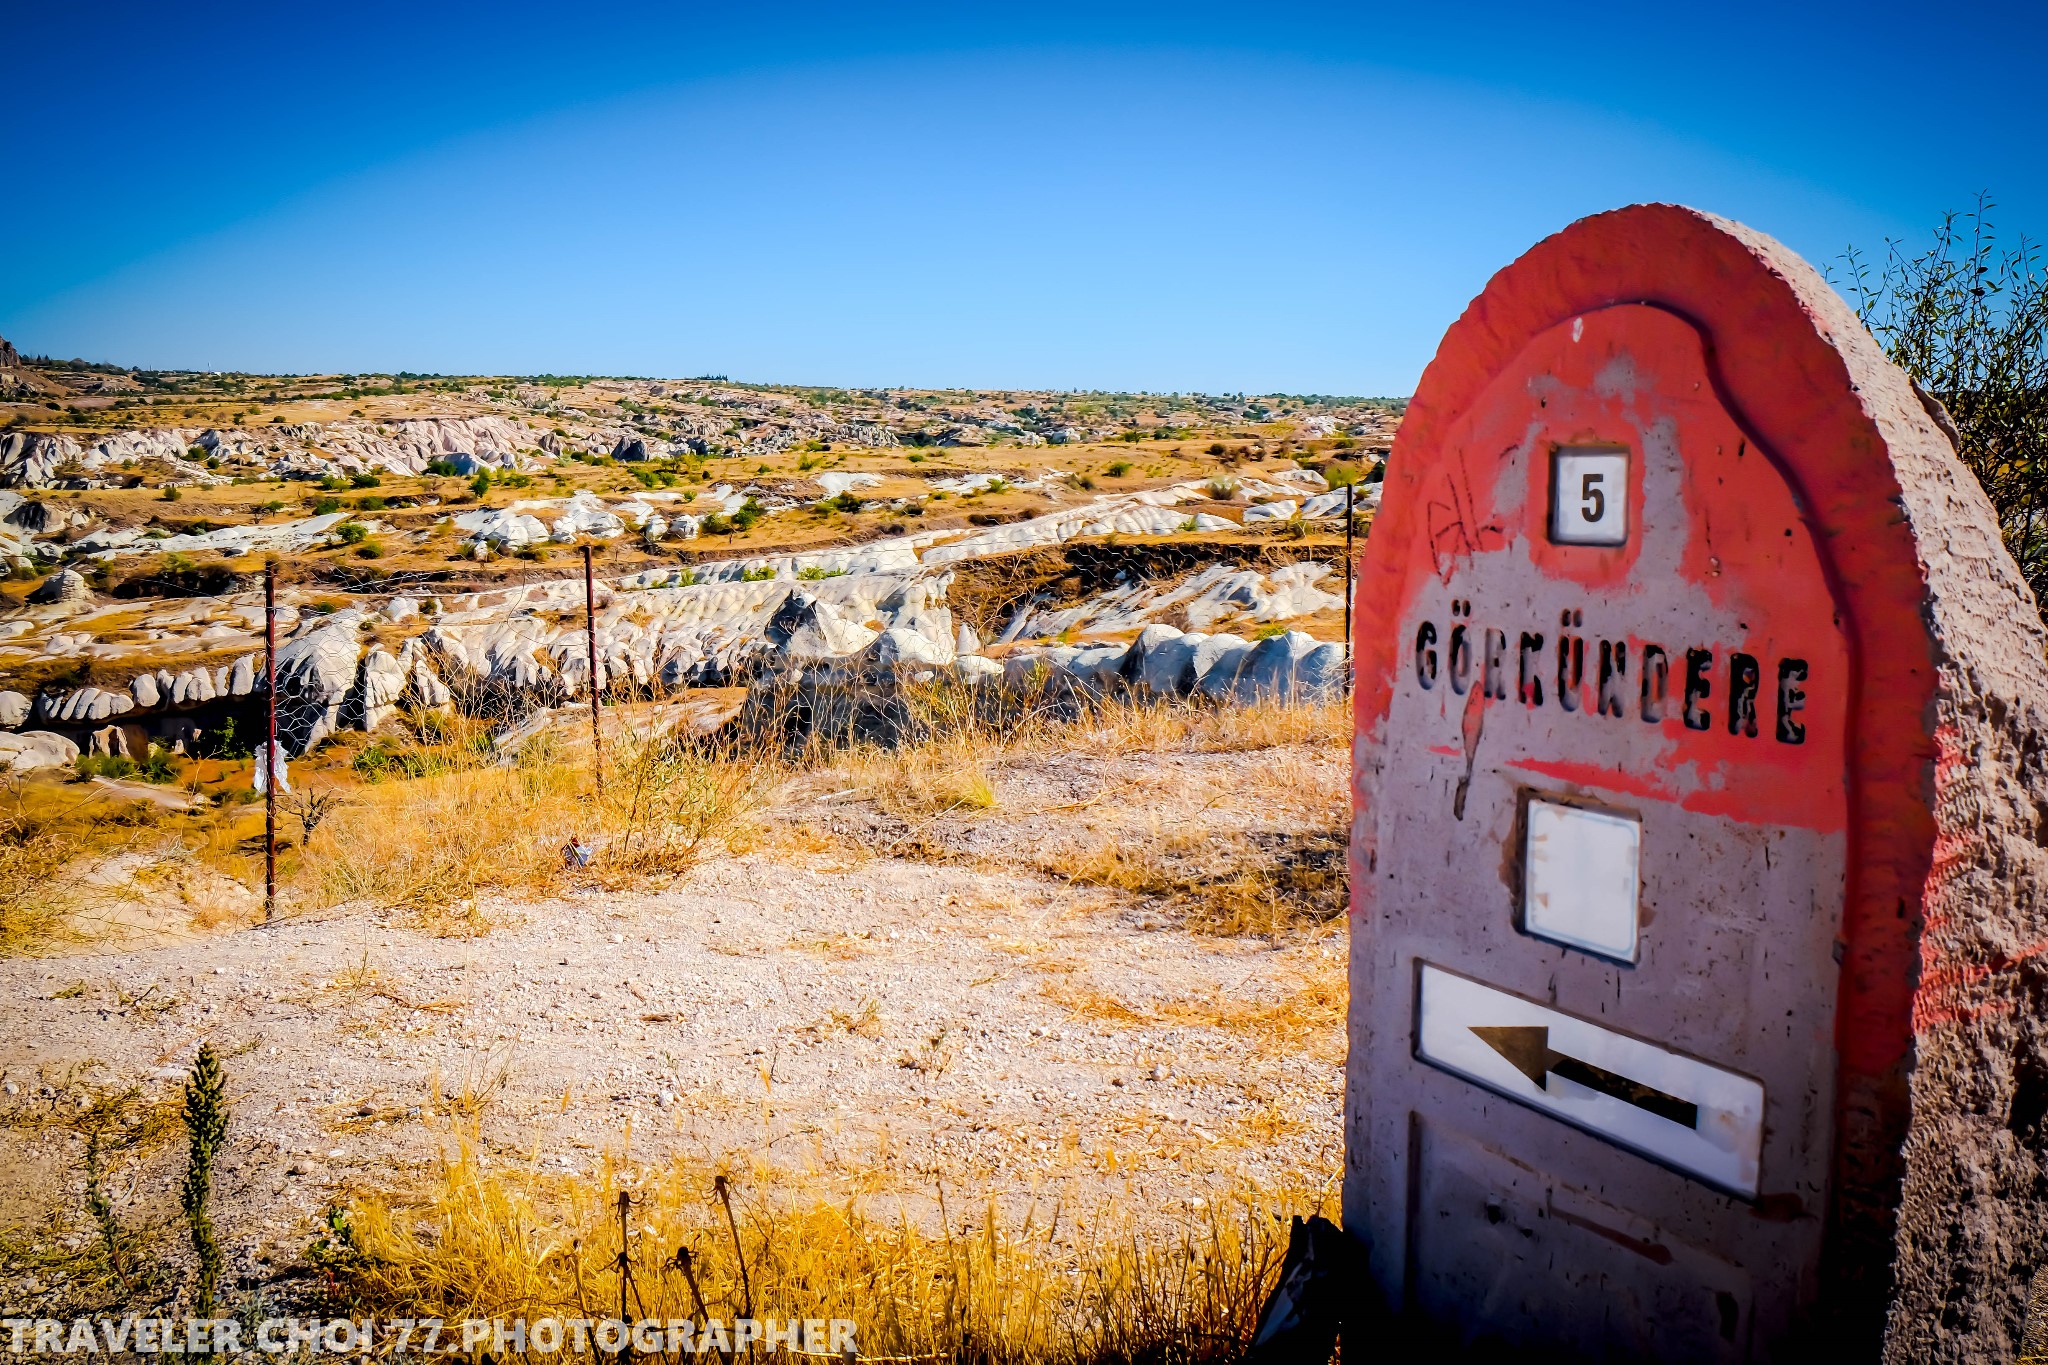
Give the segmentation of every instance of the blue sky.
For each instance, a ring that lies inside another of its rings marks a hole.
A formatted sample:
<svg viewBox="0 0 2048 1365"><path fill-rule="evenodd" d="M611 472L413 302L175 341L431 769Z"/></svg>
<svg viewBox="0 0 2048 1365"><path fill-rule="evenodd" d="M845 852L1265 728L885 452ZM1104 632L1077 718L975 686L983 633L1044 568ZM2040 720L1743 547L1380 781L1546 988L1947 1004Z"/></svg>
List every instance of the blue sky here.
<svg viewBox="0 0 2048 1365"><path fill-rule="evenodd" d="M1852 242L1877 251L1991 189L2002 228L2048 234L2043 5L1665 6L960 5L538 6L14 6L2 25L32 61L9 62L8 210L0 222L0 331L27 351L203 369L698 374L783 382L1392 394L1409 392L1444 329L1497 267L1577 216L1632 201L1674 199L1741 218L1824 263Z"/></svg>

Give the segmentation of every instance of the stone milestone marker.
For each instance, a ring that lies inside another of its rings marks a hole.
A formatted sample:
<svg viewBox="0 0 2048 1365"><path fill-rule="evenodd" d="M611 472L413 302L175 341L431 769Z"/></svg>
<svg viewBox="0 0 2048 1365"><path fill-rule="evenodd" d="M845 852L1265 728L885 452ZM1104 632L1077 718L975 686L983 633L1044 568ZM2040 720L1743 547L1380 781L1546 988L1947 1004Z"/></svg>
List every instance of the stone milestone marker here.
<svg viewBox="0 0 2048 1365"><path fill-rule="evenodd" d="M1494 278L1447 335L1402 424L1359 581L1350 1043L1344 1212L1381 1291L1408 1320L1457 1339L1558 1350L1575 1359L1742 1360L1793 1358L2010 1359L2032 1270L2048 1259L2048 1053L2043 1050L2048 963L2048 677L2037 610L1944 426L1815 271L1762 234L1682 207L1650 205L1596 215L1541 243Z"/></svg>

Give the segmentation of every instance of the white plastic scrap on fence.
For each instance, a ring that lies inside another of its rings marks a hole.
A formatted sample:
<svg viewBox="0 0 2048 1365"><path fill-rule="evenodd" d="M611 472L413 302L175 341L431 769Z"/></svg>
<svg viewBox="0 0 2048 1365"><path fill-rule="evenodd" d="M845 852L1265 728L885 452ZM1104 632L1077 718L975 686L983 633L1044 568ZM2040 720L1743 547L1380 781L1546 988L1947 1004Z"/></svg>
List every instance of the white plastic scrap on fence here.
<svg viewBox="0 0 2048 1365"><path fill-rule="evenodd" d="M257 747L253 781L254 790L259 793L267 792L269 773L275 772L277 780L277 794L288 795L291 791L285 752L281 743L268 742Z"/></svg>

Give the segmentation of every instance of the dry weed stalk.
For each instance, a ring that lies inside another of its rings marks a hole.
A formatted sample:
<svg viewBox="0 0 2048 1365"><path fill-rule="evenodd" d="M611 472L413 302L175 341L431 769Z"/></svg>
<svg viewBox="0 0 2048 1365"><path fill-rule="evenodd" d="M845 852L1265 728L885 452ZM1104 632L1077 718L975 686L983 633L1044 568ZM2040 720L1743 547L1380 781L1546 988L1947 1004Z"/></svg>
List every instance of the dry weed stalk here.
<svg viewBox="0 0 2048 1365"><path fill-rule="evenodd" d="M861 1356L904 1356L987 1365L1119 1362L1221 1362L1241 1356L1285 1249L1288 1215L1326 1209L1329 1193L1303 1189L1261 1191L1243 1183L1187 1202L1197 1212L1192 1226L1169 1233L1141 1216L1150 1201L1134 1190L1084 1211L1034 1203L1018 1212L992 1200L969 1219L950 1217L940 1196L935 1215L912 1217L905 1205L863 1193L834 1202L785 1187L765 1168L734 1193L726 1171L678 1163L633 1191L621 1262L618 1179L610 1168L593 1180L484 1171L466 1147L418 1203L363 1196L330 1218L331 1235L313 1249L338 1298L356 1311L450 1319L483 1316L608 1316L630 1266L637 1317L696 1320L746 1315L855 1319Z"/></svg>

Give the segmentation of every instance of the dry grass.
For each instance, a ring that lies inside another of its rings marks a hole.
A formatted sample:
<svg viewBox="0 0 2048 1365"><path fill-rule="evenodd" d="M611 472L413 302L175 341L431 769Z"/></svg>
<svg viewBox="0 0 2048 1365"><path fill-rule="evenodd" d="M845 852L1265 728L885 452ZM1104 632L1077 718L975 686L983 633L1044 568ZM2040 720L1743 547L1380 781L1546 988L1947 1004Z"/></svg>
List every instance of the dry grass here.
<svg viewBox="0 0 2048 1365"><path fill-rule="evenodd" d="M1316 1038L1329 1039L1345 1017L1348 992L1341 975L1325 979L1314 979L1278 1001L1243 1000L1218 994L1200 998L1174 998L1138 1005L1075 981L1050 981L1041 985L1038 994L1079 1018L1132 1026L1172 1025L1206 1027L1271 1036L1275 1041L1293 1043Z"/></svg>
<svg viewBox="0 0 2048 1365"><path fill-rule="evenodd" d="M362 786L316 827L293 868L310 907L360 902L419 910L452 934L486 929L474 900L486 891L547 892L574 876L610 884L687 871L718 844L740 841L783 775L775 764L659 738L630 738L606 751L604 789L596 792L590 749L547 732L527 742L513 761L502 761L474 735L436 736L381 741L380 767L403 774ZM590 850L587 863L566 855L572 839Z"/></svg>
<svg viewBox="0 0 2048 1365"><path fill-rule="evenodd" d="M122 894L105 872L121 856L164 841L157 829L164 812L149 803L110 799L104 788L62 786L8 775L0 789L0 957L50 952L89 937L95 918L105 919L106 903Z"/></svg>
<svg viewBox="0 0 2048 1365"><path fill-rule="evenodd" d="M1276 935L1331 921L1344 914L1349 900L1342 827L1274 834L1206 833L1139 838L1101 833L1048 846L1036 855L1037 864L1046 872L1080 884L1100 886L1157 902L1160 908L1182 915L1191 930L1226 935Z"/></svg>
<svg viewBox="0 0 2048 1365"><path fill-rule="evenodd" d="M409 909L434 933L474 936L492 927L478 900L487 894L544 895L573 880L613 886L680 875L711 855L750 848L790 779L803 776L912 824L884 850L896 855L952 857L943 841L925 836L939 821L1003 810L1006 766L1077 754L1094 759L1138 752L1226 752L1343 743L1349 724L1341 704L1224 706L1003 695L997 690L938 684L903 689L903 734L895 744L815 734L792 750L731 733L717 741L623 734L606 744L606 784L597 792L589 743L575 726L541 732L509 760L491 747L492 719L418 716L299 775L335 799L308 831L296 794L280 813L281 908L295 914L350 904ZM91 932L96 911L146 893L154 915L176 905L199 931L251 918L262 881L261 810L224 790L222 802L183 815L120 807L95 790L41 783L28 798L17 782L0 823L0 955L46 950ZM1223 933L1273 933L1335 913L1343 887L1335 833L1286 848L1139 838L1130 833L1056 847L1038 859L1045 872L1164 902L1195 926ZM789 852L861 855L839 836L783 823L776 836ZM1307 789L1301 773L1251 770L1244 778L1298 804ZM145 835L156 851L113 879L96 873L118 855L144 853ZM106 929L143 927L125 906L100 916ZM588 850L583 859L564 856L573 840Z"/></svg>
<svg viewBox="0 0 2048 1365"><path fill-rule="evenodd" d="M964 1216L943 1198L904 1200L876 1192L872 1175L849 1179L837 1200L790 1187L767 1167L733 1180L729 1171L678 1163L627 1188L610 1166L593 1181L486 1170L465 1146L417 1201L362 1196L332 1217L333 1232L313 1250L338 1300L357 1311L395 1317L616 1317L623 1292L630 1318L730 1320L740 1317L853 1319L861 1356L978 1362L1221 1362L1241 1357L1285 1250L1288 1214L1328 1210L1329 1192L1228 1186L1187 1202L1196 1216L1177 1231L1140 1215L1155 1204L1136 1189L1083 1209L1042 1198L1021 1209L991 1201ZM717 1193L722 1184L732 1193L730 1218Z"/></svg>

